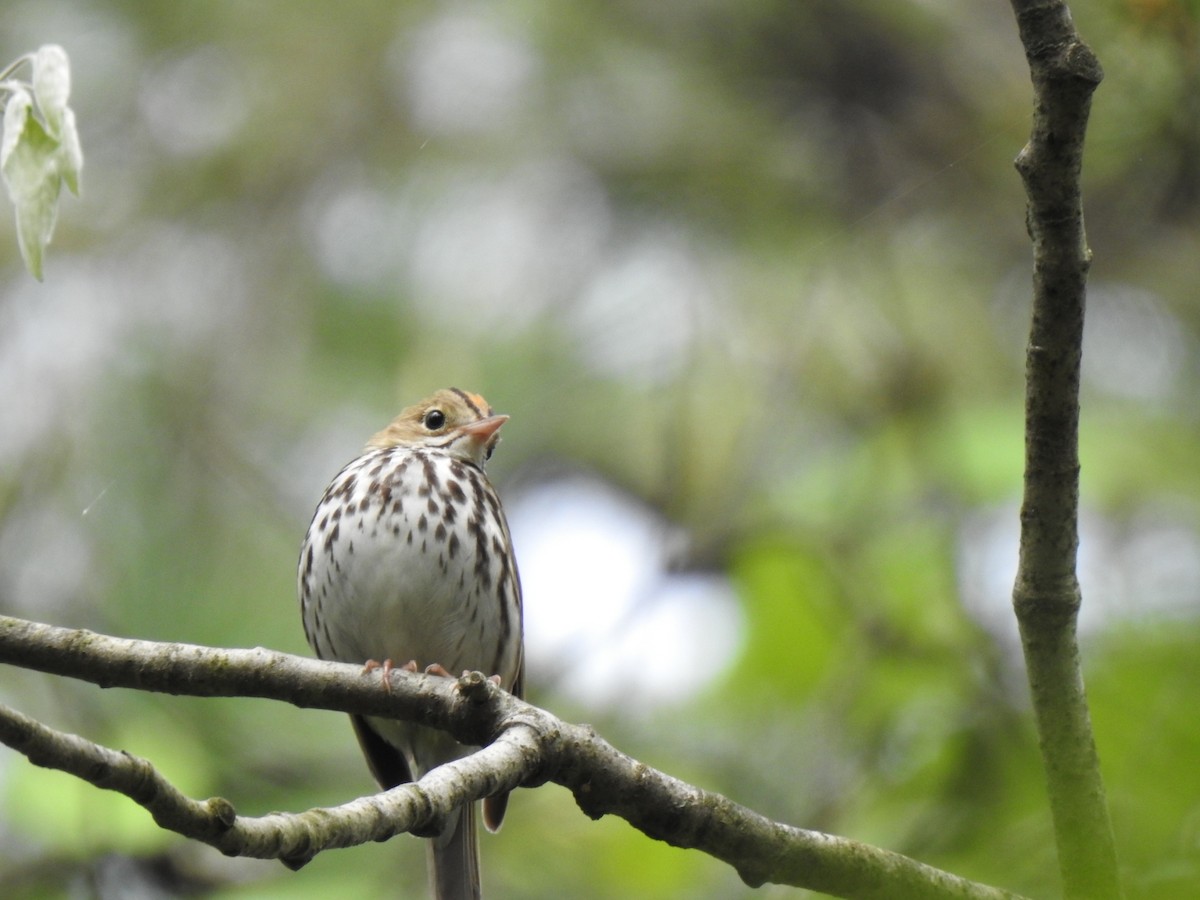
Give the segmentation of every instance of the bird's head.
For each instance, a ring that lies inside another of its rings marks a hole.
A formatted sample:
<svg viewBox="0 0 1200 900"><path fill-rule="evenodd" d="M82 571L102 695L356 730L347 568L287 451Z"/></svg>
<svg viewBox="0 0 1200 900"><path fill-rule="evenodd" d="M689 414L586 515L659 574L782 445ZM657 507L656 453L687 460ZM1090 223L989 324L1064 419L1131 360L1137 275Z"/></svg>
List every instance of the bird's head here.
<svg viewBox="0 0 1200 900"><path fill-rule="evenodd" d="M368 440L367 449L383 449L401 446L405 447L439 449L452 456L482 468L499 441L499 429L509 417L505 415L495 415L491 407L482 396L455 388L438 391L428 398L404 410L386 427Z"/></svg>

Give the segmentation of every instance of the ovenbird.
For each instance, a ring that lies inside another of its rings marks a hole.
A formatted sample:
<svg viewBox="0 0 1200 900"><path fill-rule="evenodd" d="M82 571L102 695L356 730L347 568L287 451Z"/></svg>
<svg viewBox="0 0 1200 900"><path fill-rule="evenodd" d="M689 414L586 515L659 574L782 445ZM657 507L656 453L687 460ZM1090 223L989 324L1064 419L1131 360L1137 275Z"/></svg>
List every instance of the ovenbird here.
<svg viewBox="0 0 1200 900"><path fill-rule="evenodd" d="M319 502L301 548L297 581L304 626L309 644L321 659L367 663L393 660L457 672L476 670L499 676L504 687L520 697L524 686L521 589L507 524L498 496L483 471L508 416L495 415L483 397L451 387L408 408L368 442L364 452L335 476ZM352 716L353 727L371 772L384 789L418 779L431 769L471 751L444 732L403 721ZM430 878L437 900L468 900L481 895L474 804L468 804L447 821L441 833L430 841ZM483 822L493 831L500 826L508 800L505 793L484 800Z"/></svg>

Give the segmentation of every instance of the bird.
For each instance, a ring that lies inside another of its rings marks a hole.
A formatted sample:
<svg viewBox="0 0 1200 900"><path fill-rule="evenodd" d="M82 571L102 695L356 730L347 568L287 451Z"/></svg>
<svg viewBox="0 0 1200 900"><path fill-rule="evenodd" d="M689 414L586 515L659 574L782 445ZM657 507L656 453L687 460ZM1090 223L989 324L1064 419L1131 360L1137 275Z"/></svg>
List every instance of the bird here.
<svg viewBox="0 0 1200 900"><path fill-rule="evenodd" d="M307 643L319 658L384 667L385 682L393 659L438 674L471 670L498 677L501 685L520 699L524 692L523 612L520 580L507 522L498 495L484 472L508 416L497 415L482 396L456 388L443 389L404 410L367 442L364 451L335 474L316 508L300 550L297 588ZM352 726L373 777L384 790L420 778L431 769L471 752L443 731L403 721L351 715ZM457 810L428 844L429 876L435 900L475 900L481 896L474 802ZM482 819L491 832L501 827L509 795L484 798Z"/></svg>

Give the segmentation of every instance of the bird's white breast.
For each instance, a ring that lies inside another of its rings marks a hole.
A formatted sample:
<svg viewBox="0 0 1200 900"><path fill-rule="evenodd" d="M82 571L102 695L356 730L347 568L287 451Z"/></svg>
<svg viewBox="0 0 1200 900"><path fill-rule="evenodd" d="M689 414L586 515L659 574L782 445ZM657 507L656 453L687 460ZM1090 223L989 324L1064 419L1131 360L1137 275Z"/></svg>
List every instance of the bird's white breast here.
<svg viewBox="0 0 1200 900"><path fill-rule="evenodd" d="M391 659L397 666L414 659L421 668L437 662L456 674L466 668L501 675L507 684L516 676L517 655L504 649L514 643L500 637L521 625L502 609L519 603L516 575L500 506L481 469L435 451L390 448L370 451L346 466L333 480L316 511L300 554L299 579L306 634L319 657L349 662Z"/></svg>

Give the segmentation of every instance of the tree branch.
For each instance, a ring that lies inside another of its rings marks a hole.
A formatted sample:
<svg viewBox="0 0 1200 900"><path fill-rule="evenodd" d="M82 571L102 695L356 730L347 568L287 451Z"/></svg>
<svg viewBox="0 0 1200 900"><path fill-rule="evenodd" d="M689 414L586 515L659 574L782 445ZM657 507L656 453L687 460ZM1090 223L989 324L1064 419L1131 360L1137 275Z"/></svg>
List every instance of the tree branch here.
<svg viewBox="0 0 1200 900"><path fill-rule="evenodd" d="M1078 438L1080 373L1086 280L1092 254L1086 245L1080 184L1084 141L1092 94L1103 76L1097 59L1077 34L1066 3L1061 0L1012 0L1034 87L1034 112L1031 139L1015 160L1028 196L1027 222L1034 253L1033 315L1026 370L1026 463L1019 564L1013 595L1030 683L1065 893L1068 898L1117 898L1121 896L1114 842L1081 673L1075 626L1081 599L1076 570L1079 475Z"/></svg>
<svg viewBox="0 0 1200 900"><path fill-rule="evenodd" d="M459 760L430 773L419 785L410 784L334 807L315 809L296 814L276 813L258 818L238 816L232 803L220 797L198 802L183 795L147 761L123 751L116 751L50 728L0 704L0 741L25 755L34 764L68 772L96 786L124 794L145 808L160 827L214 846L227 855L280 860L293 869L301 867L320 851L385 840L401 833L434 833L440 821L458 805L495 791L496 778L488 776L500 771L522 772L521 760L536 759L536 740L528 728L515 727L503 732L492 745L477 752L469 765Z"/></svg>
<svg viewBox="0 0 1200 900"><path fill-rule="evenodd" d="M360 666L318 661L260 649L230 650L122 639L0 616L0 662L116 687L201 696L254 697L286 701L297 706L407 719L445 729L465 743L488 745L475 754L433 770L420 781L332 808L254 818L239 816L227 799L196 801L182 795L143 760L53 730L11 710L0 710L0 740L27 755L35 764L66 770L100 787L120 791L148 809L160 826L215 846L226 854L276 859L297 867L323 850L384 839L402 832L429 834L456 805L500 791L552 781L568 788L587 816L618 815L649 836L681 848L698 849L733 866L749 885L778 882L850 898L969 898L973 900L1020 900L1015 894L966 880L892 852L842 838L774 822L717 794L688 785L621 753L585 726L569 724L500 690L477 672L454 680L394 671L389 692L380 689L378 673L364 674Z"/></svg>

